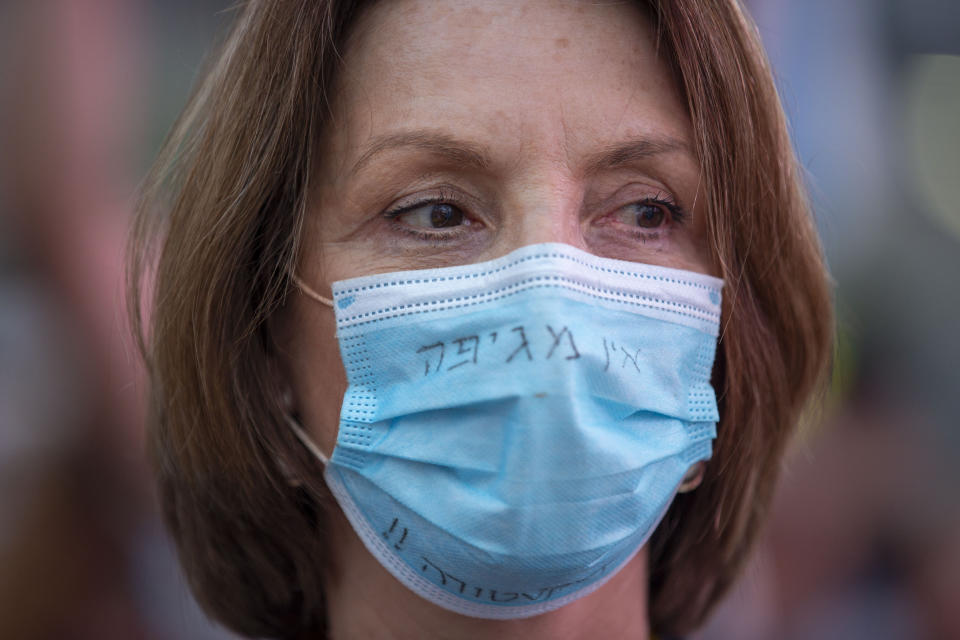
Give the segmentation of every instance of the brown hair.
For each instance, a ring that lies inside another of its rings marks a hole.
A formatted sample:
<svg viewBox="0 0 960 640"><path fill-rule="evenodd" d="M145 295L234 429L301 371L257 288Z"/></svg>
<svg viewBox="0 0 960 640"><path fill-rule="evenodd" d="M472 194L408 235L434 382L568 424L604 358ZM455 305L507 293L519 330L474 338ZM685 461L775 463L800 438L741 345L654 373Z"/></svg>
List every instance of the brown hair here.
<svg viewBox="0 0 960 640"><path fill-rule="evenodd" d="M145 185L134 230L129 272L134 320L151 378L149 441L164 513L195 595L210 614L244 635L288 637L325 628L320 566L325 554L324 510L331 505L315 464L284 423L268 325L291 286L286 275L295 262L327 104L346 31L367 2L360 1L249 1L174 129ZM727 283L720 340L713 378L721 413L714 454L699 490L678 497L651 540L651 619L656 631L681 633L696 627L737 575L768 507L783 449L828 360L833 329L829 285L783 115L757 33L735 0L648 0L662 50L671 63L688 103L708 202L708 226L717 265ZM284 481L285 472L306 480L297 488ZM140 283L151 282L152 298L144 303ZM141 320L144 305L152 307L146 332Z"/></svg>

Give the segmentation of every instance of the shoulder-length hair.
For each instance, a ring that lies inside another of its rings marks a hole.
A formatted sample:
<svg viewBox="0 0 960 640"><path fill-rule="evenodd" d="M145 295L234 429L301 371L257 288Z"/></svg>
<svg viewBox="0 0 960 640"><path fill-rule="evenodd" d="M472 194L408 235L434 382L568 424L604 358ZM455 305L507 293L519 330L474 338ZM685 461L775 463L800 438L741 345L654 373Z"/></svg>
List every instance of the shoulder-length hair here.
<svg viewBox="0 0 960 640"><path fill-rule="evenodd" d="M129 274L134 322L150 375L149 444L163 510L194 594L211 615L244 635L288 637L325 628L325 606L321 575L326 558L325 513L332 504L316 465L285 425L270 325L291 289L288 274L296 262L313 174L324 151L319 142L347 29L370 0L252 0L243 6L233 28L170 135L144 187L132 237ZM782 111L756 30L735 0L648 0L645 4L657 28L659 51L670 64L688 106L708 204L707 223L715 265L727 283L713 384L721 407L717 442L700 489L677 498L650 542L650 612L654 630L679 634L698 626L737 575L767 510L784 446L826 367L833 335L829 282Z"/></svg>

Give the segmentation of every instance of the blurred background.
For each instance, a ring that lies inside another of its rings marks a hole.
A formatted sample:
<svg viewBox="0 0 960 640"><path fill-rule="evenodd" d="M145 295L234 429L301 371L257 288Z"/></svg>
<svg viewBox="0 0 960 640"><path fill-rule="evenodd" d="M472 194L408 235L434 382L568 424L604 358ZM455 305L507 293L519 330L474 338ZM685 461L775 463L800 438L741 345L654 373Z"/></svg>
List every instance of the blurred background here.
<svg viewBox="0 0 960 640"><path fill-rule="evenodd" d="M837 639L960 640L960 238L960 2L950 0L748 0L767 46L808 181L835 285L838 318L836 362L828 408L805 425L789 453L768 528L742 579L695 640ZM231 20L233 3L222 0L42 0L0 3L0 639L222 639L235 637L203 617L189 594L158 518L142 453L142 374L125 327L121 261L135 190L185 100L204 59Z"/></svg>

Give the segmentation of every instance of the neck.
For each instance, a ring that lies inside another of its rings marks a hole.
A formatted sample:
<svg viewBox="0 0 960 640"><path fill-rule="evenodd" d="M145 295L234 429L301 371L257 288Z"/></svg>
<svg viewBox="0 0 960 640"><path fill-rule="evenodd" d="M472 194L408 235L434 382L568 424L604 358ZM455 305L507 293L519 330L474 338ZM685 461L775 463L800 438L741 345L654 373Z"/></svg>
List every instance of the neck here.
<svg viewBox="0 0 960 640"><path fill-rule="evenodd" d="M330 640L346 640L375 637L391 640L434 640L460 638L511 640L519 639L584 640L596 638L626 638L644 640L649 638L647 604L647 549L643 549L609 581L592 593L551 612L519 620L490 620L467 617L440 608L414 594L395 579L369 554L338 510L330 523L331 548L338 549L326 579L328 628Z"/></svg>

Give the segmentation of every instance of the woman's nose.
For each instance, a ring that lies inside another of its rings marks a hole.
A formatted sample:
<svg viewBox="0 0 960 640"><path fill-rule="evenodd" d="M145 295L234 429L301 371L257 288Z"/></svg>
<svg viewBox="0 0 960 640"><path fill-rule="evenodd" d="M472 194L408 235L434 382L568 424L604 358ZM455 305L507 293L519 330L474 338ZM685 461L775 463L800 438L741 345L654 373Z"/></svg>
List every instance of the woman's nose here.
<svg viewBox="0 0 960 640"><path fill-rule="evenodd" d="M501 236L507 250L511 251L519 247L548 242L563 243L586 250L581 218L583 205L582 189L574 181L559 178L526 185L511 198L505 211Z"/></svg>

